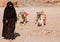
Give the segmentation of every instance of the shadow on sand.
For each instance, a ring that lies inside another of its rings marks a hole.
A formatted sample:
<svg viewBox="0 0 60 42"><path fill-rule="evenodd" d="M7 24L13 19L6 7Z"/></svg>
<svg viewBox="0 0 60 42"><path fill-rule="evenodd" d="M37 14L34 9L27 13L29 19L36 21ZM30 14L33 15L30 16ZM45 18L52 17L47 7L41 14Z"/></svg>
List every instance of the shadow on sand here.
<svg viewBox="0 0 60 42"><path fill-rule="evenodd" d="M14 39L19 36L20 36L20 34L15 32L14 35Z"/></svg>

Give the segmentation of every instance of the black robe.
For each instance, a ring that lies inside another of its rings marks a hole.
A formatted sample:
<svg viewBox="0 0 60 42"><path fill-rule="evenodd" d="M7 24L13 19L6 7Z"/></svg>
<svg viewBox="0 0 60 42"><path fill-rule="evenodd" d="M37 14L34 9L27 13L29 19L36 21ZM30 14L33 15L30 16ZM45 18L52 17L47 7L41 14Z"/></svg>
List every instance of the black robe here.
<svg viewBox="0 0 60 42"><path fill-rule="evenodd" d="M17 21L17 17L16 12L14 7L12 6L8 7L10 6L7 6L4 11L3 20L3 27L2 36L7 39L13 39L14 37L14 35L15 25ZM6 23L6 20L8 20L8 23Z"/></svg>

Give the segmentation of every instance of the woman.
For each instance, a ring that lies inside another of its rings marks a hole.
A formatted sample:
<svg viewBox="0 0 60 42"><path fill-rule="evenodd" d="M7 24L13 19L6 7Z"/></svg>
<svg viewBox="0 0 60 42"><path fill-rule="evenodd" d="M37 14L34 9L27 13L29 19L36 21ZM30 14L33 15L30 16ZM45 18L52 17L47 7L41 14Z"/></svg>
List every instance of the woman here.
<svg viewBox="0 0 60 42"><path fill-rule="evenodd" d="M24 11L21 11L20 13L22 21L19 23L26 24L28 22L27 19L28 13Z"/></svg>
<svg viewBox="0 0 60 42"><path fill-rule="evenodd" d="M12 3L13 2L8 2L6 7L4 11L3 20L3 29L2 36L6 39L14 39L14 35L15 25L17 21L17 17L15 9Z"/></svg>

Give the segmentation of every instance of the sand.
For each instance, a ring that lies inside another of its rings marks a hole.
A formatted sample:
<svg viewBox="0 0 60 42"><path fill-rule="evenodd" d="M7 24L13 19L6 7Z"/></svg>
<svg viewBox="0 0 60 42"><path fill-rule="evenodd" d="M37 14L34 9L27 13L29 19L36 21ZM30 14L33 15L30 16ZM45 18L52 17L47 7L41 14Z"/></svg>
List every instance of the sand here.
<svg viewBox="0 0 60 42"><path fill-rule="evenodd" d="M23 10L27 11L29 13L28 20L29 21L26 25L20 24L19 25L20 19L18 20L16 26L15 33L19 33L21 35L19 36L18 36L13 40L11 42L60 42L60 7L26 7L22 8L16 8L17 15L18 17L19 12ZM42 12L40 11L44 10L46 14L47 20L47 24L44 26L38 27L36 23L35 25L35 20L36 12ZM1 37L2 33L2 28L3 30L2 26L3 28L2 20L3 16L4 8L0 8L0 42L10 42L8 40L3 39L2 35Z"/></svg>

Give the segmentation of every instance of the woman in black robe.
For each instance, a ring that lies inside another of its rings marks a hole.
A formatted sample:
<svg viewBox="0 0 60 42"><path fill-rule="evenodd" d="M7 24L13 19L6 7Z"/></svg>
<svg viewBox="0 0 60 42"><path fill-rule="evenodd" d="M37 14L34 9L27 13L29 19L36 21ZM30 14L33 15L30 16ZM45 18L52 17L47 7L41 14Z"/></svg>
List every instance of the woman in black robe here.
<svg viewBox="0 0 60 42"><path fill-rule="evenodd" d="M3 27L2 36L6 39L14 39L14 35L15 25L17 21L17 17L15 9L12 2L8 2L6 7L4 11L3 20Z"/></svg>

